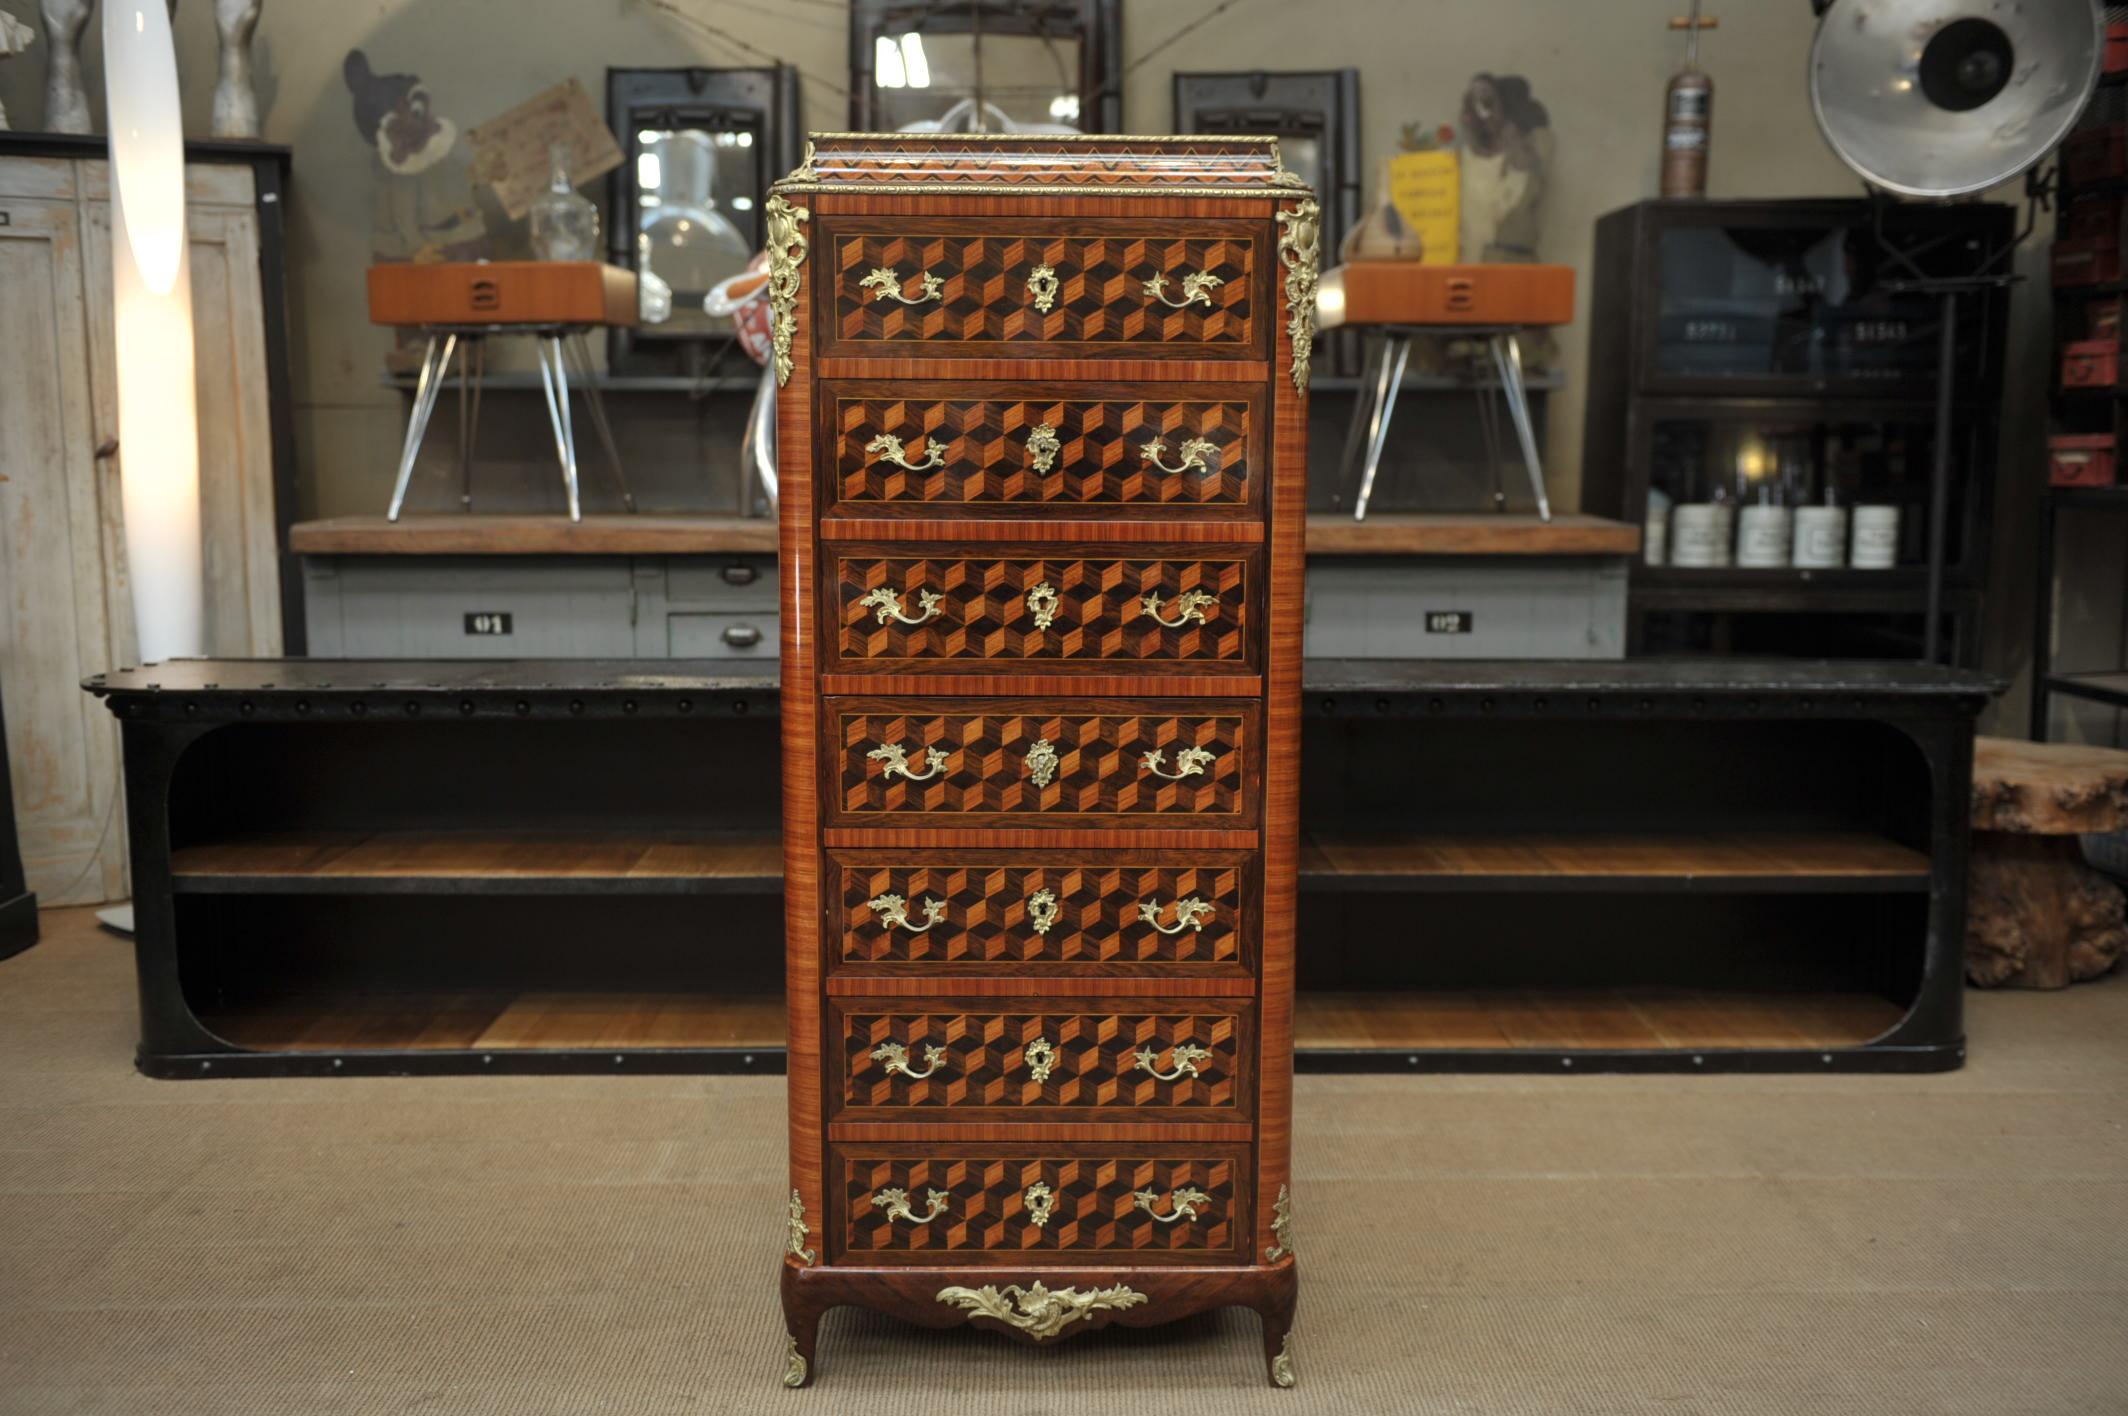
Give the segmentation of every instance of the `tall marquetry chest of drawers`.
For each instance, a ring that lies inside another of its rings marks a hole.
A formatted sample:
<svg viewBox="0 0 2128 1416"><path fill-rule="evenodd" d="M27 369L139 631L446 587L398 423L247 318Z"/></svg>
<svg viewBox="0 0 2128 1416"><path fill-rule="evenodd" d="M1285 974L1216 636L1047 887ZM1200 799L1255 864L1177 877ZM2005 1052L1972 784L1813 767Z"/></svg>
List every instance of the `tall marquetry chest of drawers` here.
<svg viewBox="0 0 2128 1416"><path fill-rule="evenodd" d="M786 1383L809 1381L821 1312L861 1304L932 1327L968 1321L1040 1343L1103 1325L1161 1323L1227 1304L1259 1310L1271 1381L1293 1383L1288 1334L1297 1297L1289 1170L1306 395L1317 271L1317 204L1266 139L871 135L819 135L767 202L779 406L791 1189L781 1291L790 1333Z"/></svg>

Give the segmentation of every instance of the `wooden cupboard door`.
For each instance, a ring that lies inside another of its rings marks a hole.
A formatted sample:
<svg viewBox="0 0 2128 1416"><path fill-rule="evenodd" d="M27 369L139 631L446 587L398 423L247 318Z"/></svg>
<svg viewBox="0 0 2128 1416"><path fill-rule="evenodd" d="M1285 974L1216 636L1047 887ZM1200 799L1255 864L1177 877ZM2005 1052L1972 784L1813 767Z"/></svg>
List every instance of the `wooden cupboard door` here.
<svg viewBox="0 0 2128 1416"><path fill-rule="evenodd" d="M934 823L991 824L1035 819L1095 823L1171 818L1219 826L1250 827L1258 819L1257 703L1210 700L1169 702L1114 700L828 700L832 730L830 821L849 824L928 819Z"/></svg>
<svg viewBox="0 0 2128 1416"><path fill-rule="evenodd" d="M1253 968L1252 923L1258 885L1256 856L1248 852L1075 852L1067 858L1040 852L1008 853L906 847L890 852L859 850L829 852L826 871L831 967L851 973L945 976L970 974L1248 976Z"/></svg>
<svg viewBox="0 0 2128 1416"><path fill-rule="evenodd" d="M1260 221L1134 218L850 218L827 222L814 309L829 312L821 330L822 355L911 354L1055 353L1072 358L1126 350L1136 357L1268 358L1269 272Z"/></svg>
<svg viewBox="0 0 2128 1416"><path fill-rule="evenodd" d="M12 159L0 164L9 195L0 195L0 285L9 315L5 340L0 338L0 386L7 394L0 428L0 595L4 595L0 669L17 825L29 884L45 905L99 902L125 894L125 832L119 813L118 727L101 703L79 689L82 678L112 668L119 658L115 611L127 602L121 561L107 553L119 532L115 485L103 482L95 453L101 435L91 400L85 261L69 164ZM53 193L49 199L11 195L32 187Z"/></svg>
<svg viewBox="0 0 2128 1416"><path fill-rule="evenodd" d="M823 448L821 502L830 516L1177 515L1261 518L1264 453L1261 387L1245 385L1197 385L1184 397L1060 385L1010 386L863 383L824 385L820 415L833 440L832 452Z"/></svg>
<svg viewBox="0 0 2128 1416"><path fill-rule="evenodd" d="M830 1036L837 1039L842 1086L832 1115L839 1120L1164 1120L1246 1120L1252 1113L1253 1001L1219 999L1152 1001L1084 1000L1062 1007L1054 1000L925 1000L850 998L830 1001Z"/></svg>
<svg viewBox="0 0 2128 1416"><path fill-rule="evenodd" d="M276 657L282 653L278 544L257 221L249 169L188 167L188 267L192 297L198 414L206 654L221 657ZM105 164L83 163L83 244L88 257L92 382L98 426L117 436L114 322L110 281L111 220ZM123 540L117 488L124 452L106 468L111 534L106 553L123 565ZM116 618L128 658L134 642L130 600L122 598Z"/></svg>
<svg viewBox="0 0 2128 1416"><path fill-rule="evenodd" d="M1247 1147L1207 1145L1076 1145L1052 1143L1038 1146L835 1146L830 1165L831 1202L840 1211L830 1258L873 1263L936 1263L940 1258L1062 1264L1114 1259L1138 1263L1230 1262L1249 1243Z"/></svg>
<svg viewBox="0 0 2128 1416"><path fill-rule="evenodd" d="M984 547L980 553L884 546L831 547L822 623L836 626L826 671L907 671L949 665L1099 672L1255 672L1261 661L1261 635L1254 632L1261 575L1261 552L1206 554L1185 549L1074 546L1062 554L1057 547Z"/></svg>

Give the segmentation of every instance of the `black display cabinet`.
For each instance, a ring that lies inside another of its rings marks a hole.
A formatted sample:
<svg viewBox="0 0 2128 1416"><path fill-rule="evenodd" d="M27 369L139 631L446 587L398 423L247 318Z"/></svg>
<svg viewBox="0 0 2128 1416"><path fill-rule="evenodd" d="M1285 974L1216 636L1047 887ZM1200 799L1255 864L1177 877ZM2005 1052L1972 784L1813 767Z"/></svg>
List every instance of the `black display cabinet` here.
<svg viewBox="0 0 2128 1416"><path fill-rule="evenodd" d="M2010 237L2014 212L1999 203L1925 207L1847 198L1740 202L1648 201L1610 213L1597 222L1584 444L1583 510L1646 525L1654 490L1679 503L1776 497L1790 504L1895 505L1900 511L1896 563L1888 569L1635 565L1632 584L1631 639L1635 652L1804 653L1879 658L1921 653L1929 568L1927 536L1940 311L1933 295L1897 289L1901 277L1968 275ZM1955 662L1972 664L1978 652L1987 524L1994 479L2007 300L2000 289L1959 302L1957 415L1944 573L1947 640Z"/></svg>

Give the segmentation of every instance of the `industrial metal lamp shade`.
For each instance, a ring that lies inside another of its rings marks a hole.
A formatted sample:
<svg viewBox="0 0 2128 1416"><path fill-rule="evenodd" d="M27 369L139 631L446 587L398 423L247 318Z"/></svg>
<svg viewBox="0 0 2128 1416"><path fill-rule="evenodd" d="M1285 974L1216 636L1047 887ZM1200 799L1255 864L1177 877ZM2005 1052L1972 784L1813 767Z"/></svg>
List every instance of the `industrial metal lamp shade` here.
<svg viewBox="0 0 2128 1416"><path fill-rule="evenodd" d="M102 13L112 196L112 247L120 475L126 550L142 661L201 655L205 652L197 422L192 319L186 235L184 154L174 45L163 0L109 0Z"/></svg>
<svg viewBox="0 0 2128 1416"><path fill-rule="evenodd" d="M1821 18L1812 49L1810 80L1813 107L1825 138L1838 156L1873 186L1906 196L1944 198L1980 191L2023 172L2061 141L2076 120L2097 83L2103 51L2103 17L2095 0L1834 0Z"/></svg>

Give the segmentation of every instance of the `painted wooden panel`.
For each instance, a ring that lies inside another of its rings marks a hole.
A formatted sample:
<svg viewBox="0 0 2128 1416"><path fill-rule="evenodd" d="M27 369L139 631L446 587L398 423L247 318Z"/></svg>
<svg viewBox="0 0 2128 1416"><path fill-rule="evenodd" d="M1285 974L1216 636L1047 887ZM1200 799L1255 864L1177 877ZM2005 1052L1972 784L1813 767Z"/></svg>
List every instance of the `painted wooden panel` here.
<svg viewBox="0 0 2128 1416"><path fill-rule="evenodd" d="M0 430L0 590L5 606L0 670L17 820L28 881L44 905L101 901L124 894L124 829L118 819L117 724L78 684L83 677L113 667L118 656L112 610L126 595L118 562L106 554L106 517L115 518L94 454L101 434L92 410L88 335L84 312L86 272L76 206L72 202L0 198L10 219L0 229L0 285L9 315L7 337L0 341L0 384L8 393ZM19 180L15 163L0 163Z"/></svg>

